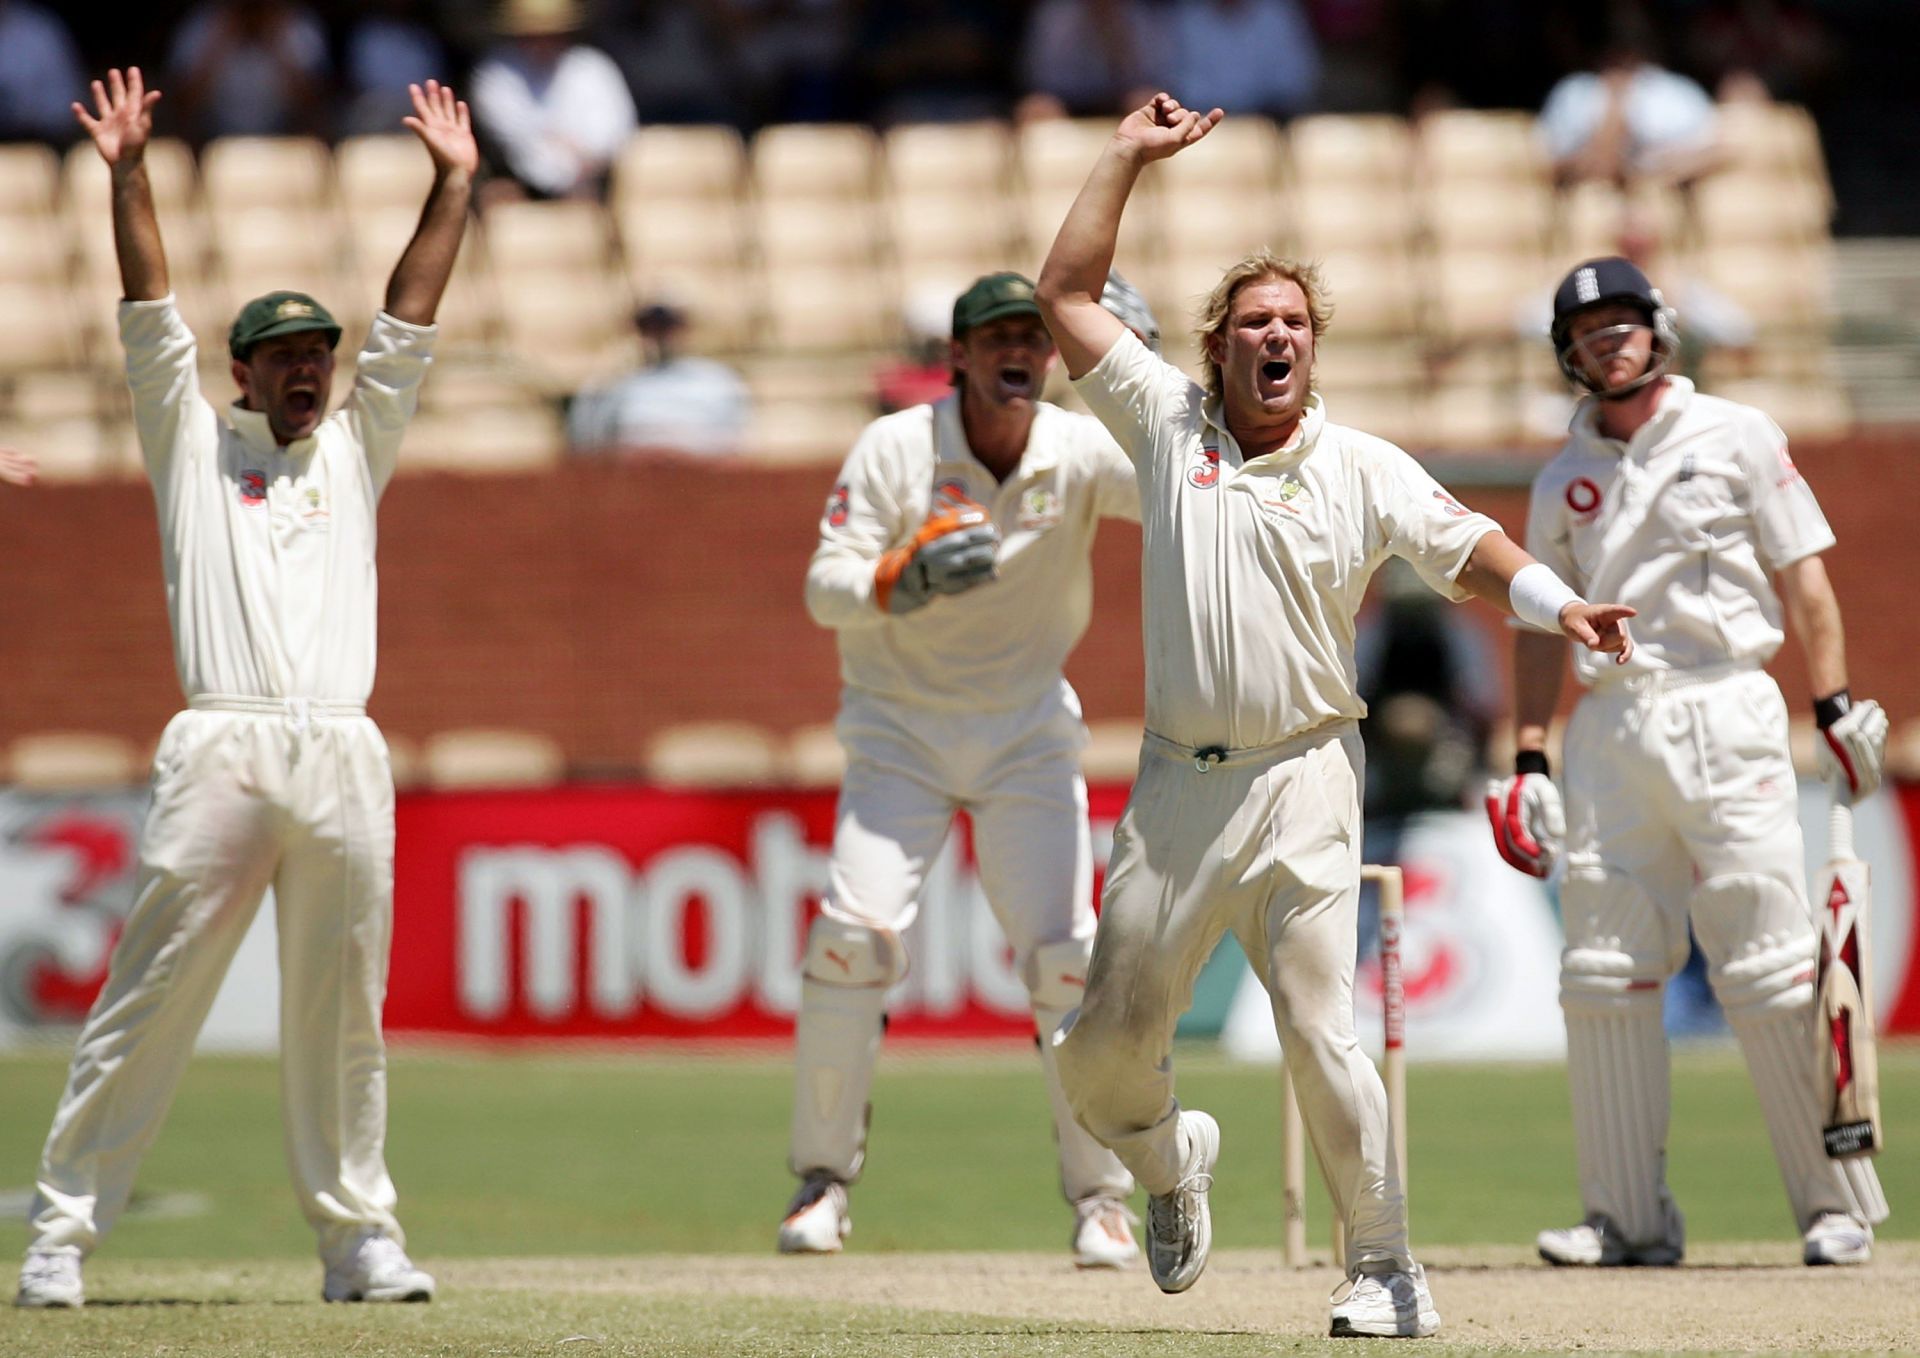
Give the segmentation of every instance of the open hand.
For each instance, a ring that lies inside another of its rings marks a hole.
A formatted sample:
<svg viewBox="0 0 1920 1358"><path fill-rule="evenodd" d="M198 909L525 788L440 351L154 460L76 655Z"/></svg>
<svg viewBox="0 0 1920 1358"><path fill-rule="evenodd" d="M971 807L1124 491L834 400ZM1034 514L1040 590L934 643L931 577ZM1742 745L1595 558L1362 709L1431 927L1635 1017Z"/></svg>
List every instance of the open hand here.
<svg viewBox="0 0 1920 1358"><path fill-rule="evenodd" d="M401 121L421 139L439 172L463 171L470 176L478 171L479 155L467 103L456 98L451 88L429 78L424 85L412 84L409 89L415 113Z"/></svg>
<svg viewBox="0 0 1920 1358"><path fill-rule="evenodd" d="M1567 636L1596 652L1614 654L1616 664L1624 664L1632 655L1633 645L1626 621L1636 615L1636 610L1626 605L1610 603L1594 604L1577 602L1565 606L1560 615L1561 628Z"/></svg>
<svg viewBox="0 0 1920 1358"><path fill-rule="evenodd" d="M146 90L140 67L128 67L124 76L119 68L110 69L105 84L97 79L91 82L96 113L91 115L81 103L73 102L71 108L109 166L137 163L143 156L152 131L151 108L162 97L158 90Z"/></svg>
<svg viewBox="0 0 1920 1358"><path fill-rule="evenodd" d="M1185 108L1172 96L1163 92L1157 94L1146 104L1134 110L1123 119L1115 135L1131 145L1143 163L1168 157L1203 138L1220 122L1224 115L1220 107L1204 113Z"/></svg>

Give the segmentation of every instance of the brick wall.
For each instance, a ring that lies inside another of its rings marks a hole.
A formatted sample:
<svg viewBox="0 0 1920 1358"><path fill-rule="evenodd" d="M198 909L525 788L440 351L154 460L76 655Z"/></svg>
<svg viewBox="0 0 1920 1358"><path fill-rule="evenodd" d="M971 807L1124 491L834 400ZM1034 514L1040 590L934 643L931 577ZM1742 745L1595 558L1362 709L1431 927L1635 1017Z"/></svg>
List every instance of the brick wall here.
<svg viewBox="0 0 1920 1358"><path fill-rule="evenodd" d="M448 727L501 724L558 737L582 771L631 769L649 732L681 720L745 717L781 730L832 718L838 683L832 638L809 623L800 601L801 579L832 470L717 467L678 463L574 464L552 475L472 478L432 474L401 477L388 493L381 515L381 661L372 711L391 731L417 738ZM97 730L151 742L178 705L150 497L141 483L0 489L0 744L33 729ZM1910 661L1920 637L1910 600L1920 585L1920 538L1908 501L1920 435L1879 436L1797 453L1842 541L1828 559L1847 613L1855 691L1880 698L1898 720L1920 716L1920 669ZM1135 529L1118 523L1103 528L1097 550L1096 620L1068 669L1092 719L1138 715L1141 687ZM1524 492L1484 490L1463 495L1517 532L1523 522ZM1775 667L1797 712L1805 705L1802 667L1791 642ZM1474 608L1503 649L1507 632Z"/></svg>

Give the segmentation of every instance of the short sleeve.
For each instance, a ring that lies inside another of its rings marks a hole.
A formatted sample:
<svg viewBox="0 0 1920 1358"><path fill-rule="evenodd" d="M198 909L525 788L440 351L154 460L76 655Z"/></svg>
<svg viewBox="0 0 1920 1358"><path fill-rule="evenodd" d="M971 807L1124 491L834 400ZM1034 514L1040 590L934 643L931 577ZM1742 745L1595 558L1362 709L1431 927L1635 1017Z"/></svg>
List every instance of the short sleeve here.
<svg viewBox="0 0 1920 1358"><path fill-rule="evenodd" d="M1499 527L1493 520L1462 505L1405 452L1385 444L1373 455L1377 472L1374 498L1385 551L1408 561L1430 588L1450 599L1461 602L1471 595L1454 582L1479 540Z"/></svg>
<svg viewBox="0 0 1920 1358"><path fill-rule="evenodd" d="M877 625L886 616L873 606L873 571L878 558L902 537L906 512L890 472L897 460L889 455L890 427L888 419L870 423L852 448L827 499L819 525L819 541L808 567L805 589L806 605L815 622L830 628Z"/></svg>
<svg viewBox="0 0 1920 1358"><path fill-rule="evenodd" d="M1141 500L1138 473L1133 463L1097 422L1085 419L1080 440L1083 459L1089 468L1094 487L1095 512L1100 517L1116 518L1139 522L1141 515Z"/></svg>
<svg viewBox="0 0 1920 1358"><path fill-rule="evenodd" d="M1584 590L1588 583L1579 578L1575 565L1567 519L1563 509L1564 490L1557 479L1543 475L1535 480L1530 495L1524 546L1528 553L1538 561L1550 567L1559 578L1576 590Z"/></svg>
<svg viewBox="0 0 1920 1358"><path fill-rule="evenodd" d="M1152 353L1133 332L1124 329L1100 362L1073 383L1075 389L1129 459L1138 466L1150 466L1154 448L1176 413L1191 405L1194 385L1187 376Z"/></svg>
<svg viewBox="0 0 1920 1358"><path fill-rule="evenodd" d="M1766 567L1776 572L1798 561L1830 549L1837 541L1811 489L1790 456L1786 436L1774 422L1759 411L1753 411L1740 437L1736 453L1747 475L1757 547Z"/></svg>

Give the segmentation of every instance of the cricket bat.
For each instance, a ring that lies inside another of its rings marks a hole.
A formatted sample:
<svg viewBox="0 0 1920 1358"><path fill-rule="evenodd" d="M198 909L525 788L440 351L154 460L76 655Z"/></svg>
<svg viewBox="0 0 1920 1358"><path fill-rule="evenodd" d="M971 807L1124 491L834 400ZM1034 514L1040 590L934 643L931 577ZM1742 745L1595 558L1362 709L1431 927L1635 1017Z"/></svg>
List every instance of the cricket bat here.
<svg viewBox="0 0 1920 1358"><path fill-rule="evenodd" d="M1876 1154L1884 1144L1879 1105L1868 930L1871 898L1868 865L1854 856L1852 809L1843 792L1835 789L1831 808L1829 856L1814 883L1813 898L1821 939L1816 983L1817 1075L1826 1155L1836 1158Z"/></svg>

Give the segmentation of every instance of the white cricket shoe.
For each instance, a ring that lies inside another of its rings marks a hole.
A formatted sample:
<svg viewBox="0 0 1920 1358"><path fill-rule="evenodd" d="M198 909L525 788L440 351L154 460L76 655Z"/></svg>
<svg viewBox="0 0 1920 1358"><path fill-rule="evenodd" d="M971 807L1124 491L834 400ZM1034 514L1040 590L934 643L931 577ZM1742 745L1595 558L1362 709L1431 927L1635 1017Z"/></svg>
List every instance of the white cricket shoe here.
<svg viewBox="0 0 1920 1358"><path fill-rule="evenodd" d="M778 1234L778 1252L793 1254L841 1252L843 1240L851 1231L847 1189L843 1183L822 1172L815 1172L807 1177L790 1203Z"/></svg>
<svg viewBox="0 0 1920 1358"><path fill-rule="evenodd" d="M1219 1151L1219 1131L1216 1121L1207 1113L1188 1110L1180 1114L1176 1131L1184 1136L1187 1148L1180 1179L1171 1193L1149 1196L1148 1262L1154 1282L1166 1293L1179 1293L1191 1287L1205 1268L1212 1239L1208 1196Z"/></svg>
<svg viewBox="0 0 1920 1358"><path fill-rule="evenodd" d="M1819 1215L1804 1234L1803 1261L1808 1265L1856 1265L1871 1262L1873 1231L1846 1213L1829 1212Z"/></svg>
<svg viewBox="0 0 1920 1358"><path fill-rule="evenodd" d="M1347 1280L1334 1292L1331 1308L1330 1337L1430 1337L1439 1331L1441 1322L1428 1288L1423 1268L1416 1262L1410 1272L1397 1270L1376 1274L1363 1273Z"/></svg>
<svg viewBox="0 0 1920 1358"><path fill-rule="evenodd" d="M1684 1256L1684 1226L1677 1208L1670 1208L1667 1238L1635 1246L1626 1242L1606 1216L1596 1214L1576 1227L1540 1231L1536 1243L1541 1258L1553 1265L1571 1267L1669 1267L1677 1265Z"/></svg>
<svg viewBox="0 0 1920 1358"><path fill-rule="evenodd" d="M84 1304L81 1255L77 1248L67 1246L27 1251L22 1266L14 1305L26 1308L81 1308Z"/></svg>
<svg viewBox="0 0 1920 1358"><path fill-rule="evenodd" d="M1072 1242L1075 1266L1084 1269L1118 1269L1130 1267L1139 1259L1139 1251L1132 1232L1132 1225L1137 1219L1122 1200L1110 1196L1094 1196L1075 1203L1076 1223Z"/></svg>
<svg viewBox="0 0 1920 1358"><path fill-rule="evenodd" d="M362 1233L342 1262L327 1266L323 1286L323 1299L327 1302L427 1302L433 1299L436 1285L433 1277L415 1266L398 1243L375 1230Z"/></svg>

